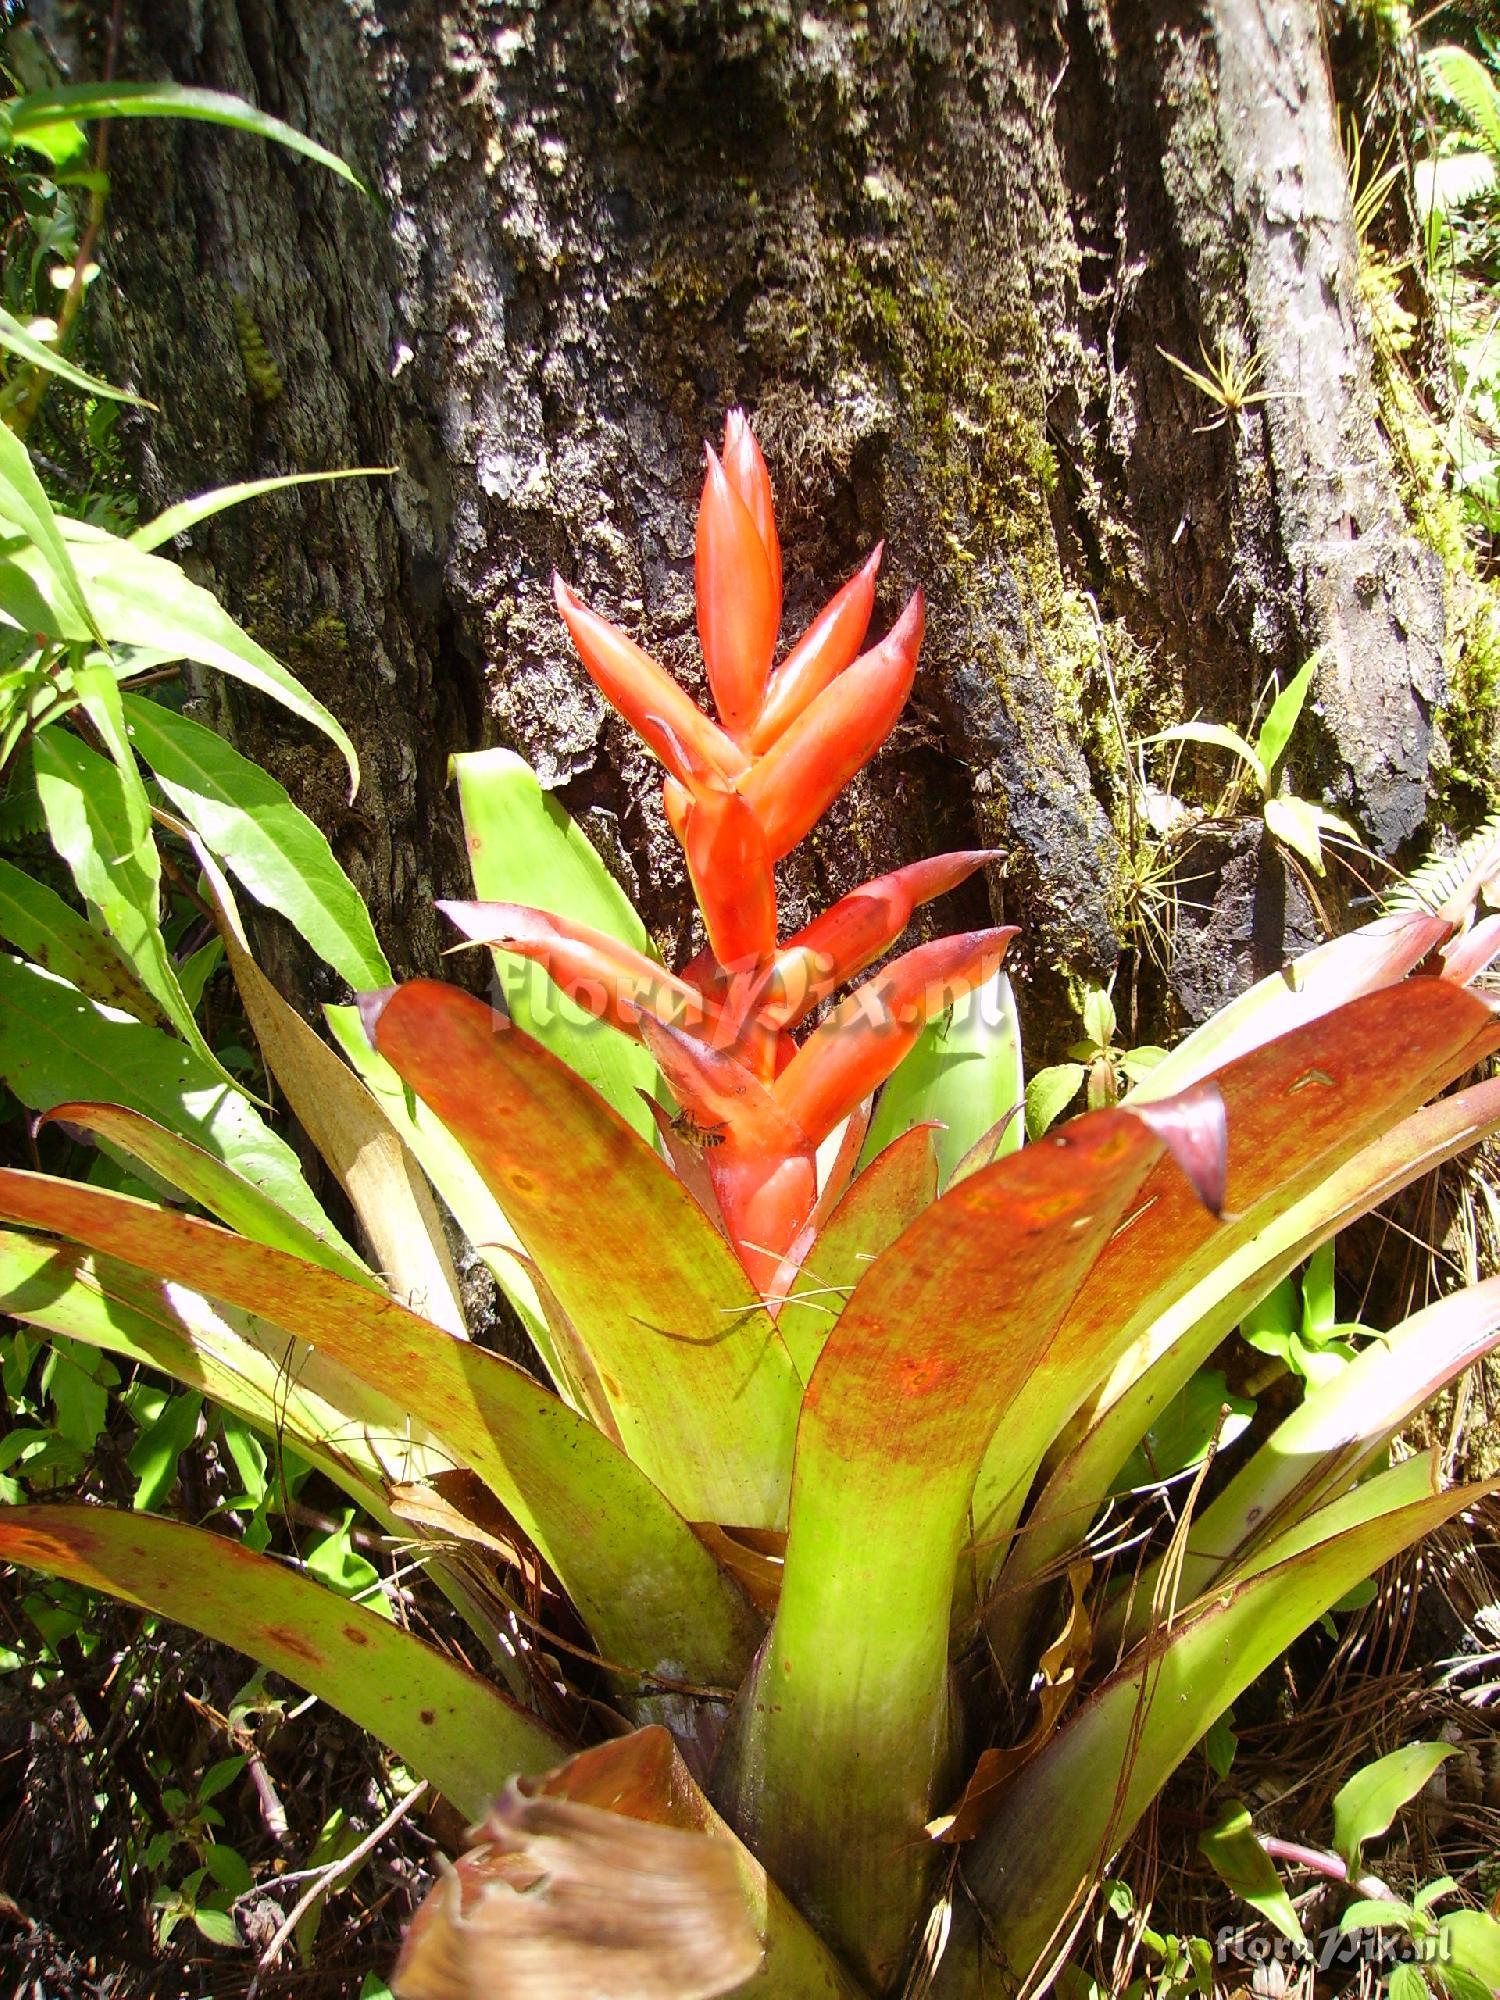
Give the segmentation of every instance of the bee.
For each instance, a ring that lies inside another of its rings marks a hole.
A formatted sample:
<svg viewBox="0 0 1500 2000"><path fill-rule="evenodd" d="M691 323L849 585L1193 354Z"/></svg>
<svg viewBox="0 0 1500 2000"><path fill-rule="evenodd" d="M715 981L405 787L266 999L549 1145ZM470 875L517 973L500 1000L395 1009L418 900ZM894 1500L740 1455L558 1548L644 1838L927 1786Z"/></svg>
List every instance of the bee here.
<svg viewBox="0 0 1500 2000"><path fill-rule="evenodd" d="M703 1125L689 1111L683 1110L670 1120L672 1132L687 1144L701 1150L717 1147L723 1143L728 1133L724 1125Z"/></svg>

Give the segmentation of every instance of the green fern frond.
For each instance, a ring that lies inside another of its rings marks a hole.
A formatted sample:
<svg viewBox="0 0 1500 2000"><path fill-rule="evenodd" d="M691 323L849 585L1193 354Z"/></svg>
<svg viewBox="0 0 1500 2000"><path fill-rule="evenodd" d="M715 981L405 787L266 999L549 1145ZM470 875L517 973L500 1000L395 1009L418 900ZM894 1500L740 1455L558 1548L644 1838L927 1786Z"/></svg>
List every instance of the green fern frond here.
<svg viewBox="0 0 1500 2000"><path fill-rule="evenodd" d="M1484 896L1492 902L1500 899L1500 810L1494 813L1451 854L1431 856L1385 894L1381 908L1387 913L1420 909L1435 913L1446 911L1457 918ZM1456 901L1462 907L1456 911L1450 907Z"/></svg>

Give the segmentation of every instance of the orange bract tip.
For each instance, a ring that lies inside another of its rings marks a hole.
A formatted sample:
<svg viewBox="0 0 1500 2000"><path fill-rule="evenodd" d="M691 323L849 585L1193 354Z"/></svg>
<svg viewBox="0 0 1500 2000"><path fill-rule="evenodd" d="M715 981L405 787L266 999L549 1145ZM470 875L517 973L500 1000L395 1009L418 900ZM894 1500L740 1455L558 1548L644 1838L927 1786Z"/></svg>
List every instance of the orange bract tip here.
<svg viewBox="0 0 1500 2000"><path fill-rule="evenodd" d="M712 446L706 446L707 469L698 516L696 546L697 622L705 664L718 711L726 729L738 739L749 731L760 711L780 618L780 591L756 520L732 485Z"/></svg>

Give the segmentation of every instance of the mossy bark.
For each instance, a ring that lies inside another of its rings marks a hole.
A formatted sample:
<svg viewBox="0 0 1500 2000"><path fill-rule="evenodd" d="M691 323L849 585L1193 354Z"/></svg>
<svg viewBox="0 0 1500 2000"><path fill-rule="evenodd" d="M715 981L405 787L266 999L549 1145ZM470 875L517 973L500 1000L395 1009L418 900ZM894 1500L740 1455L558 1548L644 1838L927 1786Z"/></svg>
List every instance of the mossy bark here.
<svg viewBox="0 0 1500 2000"><path fill-rule="evenodd" d="M547 592L553 566L696 685L691 530L703 439L737 400L753 412L777 482L793 627L884 537L883 622L918 581L932 606L915 699L891 746L783 870L789 919L865 876L945 845L1008 848L991 903L1023 926L1023 1005L1051 1032L1061 972L1106 977L1120 945L1122 762L1089 596L1101 610L1128 728L1145 730L1196 710L1244 724L1266 679L1332 637L1321 771L1388 848L1413 830L1440 647L1425 570L1407 551L1376 425L1352 279L1354 239L1311 0L1287 8L1280 45L1230 0L800 7L773 0L578 0L542 7L464 0L132 0L128 69L237 89L338 147L382 194L378 208L291 156L192 126L118 132L111 254L121 361L162 410L138 431L151 493L165 501L213 482L338 463L395 464L391 481L264 504L195 533L189 559L348 722L366 759L366 788L349 807L332 760L267 714L236 709L236 726L329 826L405 969L433 967L440 939L428 904L465 875L444 765L451 750L501 740L521 750L591 830L668 948L689 935L690 897L646 755L604 709L569 652ZM1226 414L1171 366L1218 347L1263 358L1265 399ZM1281 90L1288 156L1256 151L1245 125L1265 89ZM1312 408L1298 384L1313 350L1341 405ZM933 921L982 922L986 889L976 883ZM1379 793L1390 734L1403 744L1399 798ZM1351 698L1379 682L1378 715Z"/></svg>

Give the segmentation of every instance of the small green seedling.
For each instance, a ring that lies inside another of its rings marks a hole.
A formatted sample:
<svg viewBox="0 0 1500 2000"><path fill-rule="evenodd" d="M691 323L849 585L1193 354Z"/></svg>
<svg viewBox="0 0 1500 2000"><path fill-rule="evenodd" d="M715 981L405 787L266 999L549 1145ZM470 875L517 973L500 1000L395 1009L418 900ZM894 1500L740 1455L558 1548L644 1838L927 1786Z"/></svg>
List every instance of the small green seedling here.
<svg viewBox="0 0 1500 2000"><path fill-rule="evenodd" d="M1330 1241L1316 1249L1300 1273L1291 1273L1241 1321L1241 1335L1258 1352L1271 1356L1314 1389L1333 1379L1356 1356L1355 1338L1373 1338L1372 1330L1357 1323L1338 1320L1335 1307L1334 1243Z"/></svg>
<svg viewBox="0 0 1500 2000"><path fill-rule="evenodd" d="M1147 743L1191 743L1227 751L1237 758L1254 779L1259 792L1262 818L1271 837L1320 876L1325 872L1322 839L1331 834L1357 844L1358 835L1348 822L1310 801L1282 789L1291 736L1311 690L1317 664L1315 654L1276 697L1253 743L1227 725L1195 721L1179 724L1142 740Z"/></svg>
<svg viewBox="0 0 1500 2000"><path fill-rule="evenodd" d="M1044 1134L1086 1086L1087 1107L1091 1110L1105 1109L1119 1102L1128 1084L1139 1082L1163 1059L1166 1050L1150 1045L1127 1051L1116 1044L1118 1021L1111 997L1108 990L1085 984L1077 1007L1085 1034L1067 1048L1068 1061L1039 1070L1026 1086L1026 1135L1033 1140Z"/></svg>

